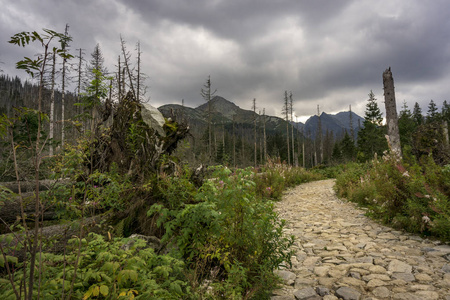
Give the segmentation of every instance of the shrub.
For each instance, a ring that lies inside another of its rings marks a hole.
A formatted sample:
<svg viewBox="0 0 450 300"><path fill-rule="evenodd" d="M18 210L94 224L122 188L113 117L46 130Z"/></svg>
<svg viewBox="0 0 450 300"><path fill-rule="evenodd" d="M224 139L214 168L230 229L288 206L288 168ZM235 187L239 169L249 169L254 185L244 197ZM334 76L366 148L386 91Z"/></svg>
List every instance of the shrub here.
<svg viewBox="0 0 450 300"><path fill-rule="evenodd" d="M157 255L152 248L146 248L146 242L137 238L131 247L126 247L130 239L115 239L109 240L100 235L91 233L88 238L82 240L83 245L78 261L77 256L78 239L74 239L69 242L75 251L66 250L66 256L59 254L42 253L41 258L43 262L40 282L42 286L38 287L38 278L36 278L34 291L36 295L32 298L37 298L38 292L41 299L61 299L71 294L73 299L192 299L189 285L184 276L184 265L182 261L166 255ZM0 296L6 299L15 299L14 293L10 286L9 280L0 279ZM18 286L23 276L23 268L29 268L18 263L13 277ZM75 273L75 265L77 265L77 270Z"/></svg>
<svg viewBox="0 0 450 300"><path fill-rule="evenodd" d="M322 174L308 171L303 168L290 166L286 164L278 163L270 160L261 170L261 173L259 173L255 176L254 180L256 184L256 190L260 197L268 197L276 200L280 200L283 192L288 188L310 181L323 179L324 177Z"/></svg>
<svg viewBox="0 0 450 300"><path fill-rule="evenodd" d="M407 155L405 161L400 161L386 152L381 161L375 160L365 165L349 164L347 170L337 177L335 189L338 195L368 207L370 214L386 223L411 232L435 236L445 240L450 240L449 228L450 230L449 173L447 167L437 166L431 157L422 157L420 164Z"/></svg>
<svg viewBox="0 0 450 300"><path fill-rule="evenodd" d="M251 296L258 297L274 288L277 281L272 271L280 266L285 262L290 262L291 252L289 248L293 242L293 237L288 237L283 234L285 220L280 220L273 208L272 202L257 195L253 171L249 169L232 171L223 167L216 167L211 179L205 182L194 196L194 203L180 203L176 209L170 209L167 202L153 205L148 213L149 217L155 214L159 215L158 221L166 230L162 242L176 244L179 255L185 259L191 271L189 276L195 286L195 282L202 282L206 284L196 286L199 291L207 285L213 287L209 293L215 298L231 299ZM170 184L180 184L184 186L185 182L171 180ZM174 193L170 197L178 197ZM169 189L175 191L180 189Z"/></svg>

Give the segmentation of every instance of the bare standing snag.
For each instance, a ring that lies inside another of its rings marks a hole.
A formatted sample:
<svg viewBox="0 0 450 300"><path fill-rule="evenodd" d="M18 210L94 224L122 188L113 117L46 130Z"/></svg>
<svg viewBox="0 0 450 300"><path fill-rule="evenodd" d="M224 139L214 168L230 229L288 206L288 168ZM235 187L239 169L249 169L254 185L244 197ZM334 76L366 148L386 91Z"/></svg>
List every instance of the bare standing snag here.
<svg viewBox="0 0 450 300"><path fill-rule="evenodd" d="M398 125L398 120L396 108L395 94L394 87L394 83L392 73L390 67L383 72L383 81L385 101L386 115L389 139L390 149L394 152L401 158L402 157L400 139Z"/></svg>

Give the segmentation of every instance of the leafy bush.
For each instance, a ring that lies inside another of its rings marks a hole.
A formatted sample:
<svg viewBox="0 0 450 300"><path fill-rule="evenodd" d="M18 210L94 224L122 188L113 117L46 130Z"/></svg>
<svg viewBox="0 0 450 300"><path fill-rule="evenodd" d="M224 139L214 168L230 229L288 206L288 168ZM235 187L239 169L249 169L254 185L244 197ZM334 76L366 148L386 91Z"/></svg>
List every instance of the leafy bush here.
<svg viewBox="0 0 450 300"><path fill-rule="evenodd" d="M253 172L249 169L232 171L222 167L216 167L211 179L205 182L197 193L186 194L181 188L187 185L186 181L170 179L160 184L171 187L167 190L171 198L178 198L188 202L166 202L153 205L148 212L149 216L157 214L159 224L164 226L166 232L161 242L175 244L177 251L186 261L191 270L189 276L193 286L199 291L209 286L209 296L213 298L236 299L255 297L260 297L275 287L277 281L272 271L290 260L292 254L289 248L293 242L293 237L287 237L283 234L284 220L280 220L271 201L257 195ZM196 287L196 282L204 283ZM179 191L178 195L173 193Z"/></svg>
<svg viewBox="0 0 450 300"><path fill-rule="evenodd" d="M283 192L288 188L310 181L324 179L323 175L315 172L311 172L299 167L293 167L286 164L278 163L269 160L269 162L261 169L261 173L257 174L254 179L256 186L256 190L260 197L268 197L276 200L280 200Z"/></svg>
<svg viewBox="0 0 450 300"><path fill-rule="evenodd" d="M356 164L347 165L347 170L337 177L335 189L338 195L368 207L370 214L386 223L411 232L435 236L445 240L450 240L450 204L449 200L450 174L448 166L442 167L436 165L432 157L423 157L419 164L406 153L404 161L400 161L393 156L385 153L381 161L375 160L369 163L360 165Z"/></svg>
<svg viewBox="0 0 450 300"><path fill-rule="evenodd" d="M184 276L185 265L182 261L166 255L155 255L153 248L146 248L146 242L138 239L129 247L129 239L119 239L107 240L103 236L90 233L89 238L81 240L83 245L79 257L77 252L79 238L69 241L73 250L67 248L66 255L42 253L41 257L43 269L40 273L41 277L39 281L36 274L34 299L39 292L41 299L61 299L70 295L72 299L192 299L189 285ZM0 278L0 296L4 299L16 299L9 280ZM23 277L23 269L28 269L28 265L24 266L16 262L16 268L14 272L14 279L17 287ZM39 289L38 282L42 282Z"/></svg>

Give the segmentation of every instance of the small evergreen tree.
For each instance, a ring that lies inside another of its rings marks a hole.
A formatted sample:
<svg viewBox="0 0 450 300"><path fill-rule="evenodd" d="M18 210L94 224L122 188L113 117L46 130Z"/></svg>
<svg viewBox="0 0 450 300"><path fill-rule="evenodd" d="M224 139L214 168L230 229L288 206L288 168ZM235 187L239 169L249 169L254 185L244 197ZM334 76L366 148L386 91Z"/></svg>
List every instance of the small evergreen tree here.
<svg viewBox="0 0 450 300"><path fill-rule="evenodd" d="M424 123L424 118L422 114L422 111L418 103L416 102L413 109L413 120L415 121L416 125L416 126L420 125Z"/></svg>
<svg viewBox="0 0 450 300"><path fill-rule="evenodd" d="M340 143L340 148L342 152L342 158L346 161L353 161L356 155L356 148L353 140L350 136L346 130L345 133L344 137Z"/></svg>
<svg viewBox="0 0 450 300"><path fill-rule="evenodd" d="M441 111L442 119L445 121L450 122L450 104L448 104L446 100L444 100L442 108L442 113Z"/></svg>
<svg viewBox="0 0 450 300"><path fill-rule="evenodd" d="M376 152L379 156L388 148L386 139L384 138L385 133L385 129L382 125L383 117L382 119L382 114L377 104L376 99L374 94L371 90L369 94L368 104L366 106L365 116L364 118L363 127L358 133L358 147L360 159L365 160L372 158Z"/></svg>
<svg viewBox="0 0 450 300"><path fill-rule="evenodd" d="M398 121L400 137L401 144L404 148L406 145L410 146L412 142L412 136L417 127L417 125L414 119L414 117L407 105L405 101L402 108L400 112Z"/></svg>
<svg viewBox="0 0 450 300"><path fill-rule="evenodd" d="M432 100L431 100L428 106L428 110L426 120L427 123L431 123L434 122L439 121L440 117L440 115L438 111L438 109L434 101Z"/></svg>

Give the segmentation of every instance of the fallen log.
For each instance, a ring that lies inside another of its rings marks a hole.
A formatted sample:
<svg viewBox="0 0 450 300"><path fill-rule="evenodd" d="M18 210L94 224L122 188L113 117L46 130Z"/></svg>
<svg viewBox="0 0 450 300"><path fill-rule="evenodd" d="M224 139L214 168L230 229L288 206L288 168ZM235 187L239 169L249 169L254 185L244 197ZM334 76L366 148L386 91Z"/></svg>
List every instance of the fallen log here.
<svg viewBox="0 0 450 300"><path fill-rule="evenodd" d="M12 199L0 202L0 219L2 222L10 223L14 222L20 218L22 214L21 209L21 203L20 196L17 196ZM27 218L34 218L35 206L35 199L34 192L30 192L26 193L23 193L23 211ZM43 215L43 219L44 221L57 219L58 215L53 206L44 210ZM2 233L1 230L0 228L0 233ZM42 215L41 218L42 221Z"/></svg>
<svg viewBox="0 0 450 300"><path fill-rule="evenodd" d="M41 238L43 243L43 252L54 253L62 253L67 245L68 240L74 237L80 237L80 226L83 226L82 237L86 237L88 233L93 232L100 234L107 234L108 226L99 226L104 219L108 219L112 216L98 215L81 220L76 220L68 223L49 226L42 228L39 232L39 238ZM10 255L16 257L22 262L26 256L26 252L23 246L26 239L26 236L24 232L17 233L0 234L0 243L6 255ZM30 228L29 235L33 237L33 232Z"/></svg>
<svg viewBox="0 0 450 300"><path fill-rule="evenodd" d="M40 191L44 191L49 189L55 185L57 183L69 183L70 181L65 179L63 180L51 180L45 179L47 180L40 180L39 183L39 189ZM34 181L20 181L21 192L26 193L35 191L36 187L36 182ZM3 186L8 189L15 193L19 193L19 188L18 190L19 185L17 181L12 181L10 182L0 182L0 186Z"/></svg>

